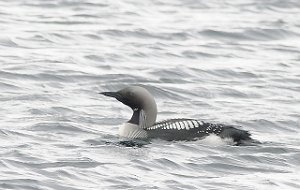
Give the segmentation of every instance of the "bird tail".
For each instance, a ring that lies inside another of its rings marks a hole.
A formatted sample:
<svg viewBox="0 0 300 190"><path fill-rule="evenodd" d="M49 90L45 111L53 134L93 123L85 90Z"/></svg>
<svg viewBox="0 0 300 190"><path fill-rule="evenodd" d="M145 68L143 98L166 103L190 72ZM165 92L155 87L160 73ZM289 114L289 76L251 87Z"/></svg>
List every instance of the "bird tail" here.
<svg viewBox="0 0 300 190"><path fill-rule="evenodd" d="M235 128L236 127L228 126L220 133L220 137L223 138L229 138L233 139L233 141L237 143L237 145L243 144L254 143L255 141L255 140L251 138L251 134L248 131Z"/></svg>

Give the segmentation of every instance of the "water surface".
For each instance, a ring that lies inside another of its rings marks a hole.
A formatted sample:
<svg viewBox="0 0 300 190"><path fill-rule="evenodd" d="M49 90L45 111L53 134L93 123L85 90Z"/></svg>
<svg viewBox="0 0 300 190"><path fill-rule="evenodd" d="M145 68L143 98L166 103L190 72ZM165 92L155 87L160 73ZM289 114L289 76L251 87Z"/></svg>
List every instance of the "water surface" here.
<svg viewBox="0 0 300 190"><path fill-rule="evenodd" d="M245 1L157 0L133 1L53 0L7 1L1 0L0 5L0 111L2 118L0 122L0 189L68 189L72 190L87 189L249 189L299 189L300 141L299 137L300 117L300 2L291 0L283 1L272 0L268 1L249 0ZM118 127L130 117L131 110L114 100L101 96L98 92L120 89L132 84L145 86L155 97L159 108L158 120L182 117L229 124L241 125L263 144L255 146L231 146L214 139L189 142L170 142L155 140L141 147L129 147L118 144Z"/></svg>

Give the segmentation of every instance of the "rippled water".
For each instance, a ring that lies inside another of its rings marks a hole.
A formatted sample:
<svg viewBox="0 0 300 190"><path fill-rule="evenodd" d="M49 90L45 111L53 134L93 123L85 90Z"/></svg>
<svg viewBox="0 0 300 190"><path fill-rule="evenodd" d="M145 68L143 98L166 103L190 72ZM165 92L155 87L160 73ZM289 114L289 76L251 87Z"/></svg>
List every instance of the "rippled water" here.
<svg viewBox="0 0 300 190"><path fill-rule="evenodd" d="M133 1L129 0L109 1L77 0L1 0L0 5L0 100L1 104L0 137L0 185L2 189L176 189L300 189L300 139L299 135L300 119L300 5L299 0L271 1L248 0L244 1L160 0ZM168 142L154 139L150 144L140 147L127 147L118 143L118 127L131 116L130 109L111 99L101 96L98 92L120 89L133 84L143 85L153 93L157 101L159 111L158 120L177 117L194 118L223 123L241 125L263 144L255 146L229 146L212 138L191 142Z"/></svg>

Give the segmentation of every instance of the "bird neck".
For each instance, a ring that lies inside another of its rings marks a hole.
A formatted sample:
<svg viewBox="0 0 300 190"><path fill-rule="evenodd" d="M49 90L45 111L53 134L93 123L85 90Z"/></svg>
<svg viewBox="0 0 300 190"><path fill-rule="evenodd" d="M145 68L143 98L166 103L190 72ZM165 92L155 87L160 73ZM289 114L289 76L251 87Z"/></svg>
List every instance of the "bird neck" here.
<svg viewBox="0 0 300 190"><path fill-rule="evenodd" d="M133 110L133 114L131 118L128 122L129 123L130 123L134 124L139 125L140 110L141 109L135 109L137 110Z"/></svg>
<svg viewBox="0 0 300 190"><path fill-rule="evenodd" d="M135 124L142 128L147 128L152 126L156 121L157 112L156 107L156 103L155 106L149 107L147 107L147 109L138 108L133 110L133 114L131 118L128 122L129 123Z"/></svg>

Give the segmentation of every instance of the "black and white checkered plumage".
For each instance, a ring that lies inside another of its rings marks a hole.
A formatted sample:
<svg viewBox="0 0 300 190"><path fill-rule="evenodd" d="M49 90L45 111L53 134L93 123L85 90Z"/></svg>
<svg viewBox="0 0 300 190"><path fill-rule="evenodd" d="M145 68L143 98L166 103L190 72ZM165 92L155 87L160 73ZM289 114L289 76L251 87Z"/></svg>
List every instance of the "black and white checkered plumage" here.
<svg viewBox="0 0 300 190"><path fill-rule="evenodd" d="M182 118L180 119L170 119L155 123L154 125L146 129L150 138L160 138L166 140L193 140L200 139L212 134L219 136L222 138L232 138L234 142L239 142L243 140L250 140L250 135L247 131L236 128L232 126L220 124L215 124L193 119L186 119Z"/></svg>

